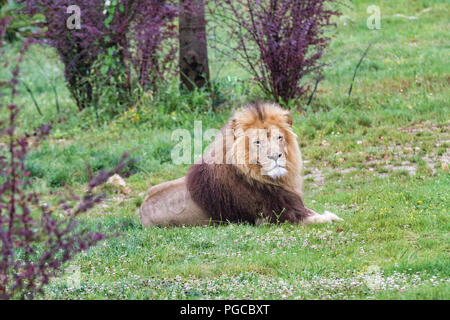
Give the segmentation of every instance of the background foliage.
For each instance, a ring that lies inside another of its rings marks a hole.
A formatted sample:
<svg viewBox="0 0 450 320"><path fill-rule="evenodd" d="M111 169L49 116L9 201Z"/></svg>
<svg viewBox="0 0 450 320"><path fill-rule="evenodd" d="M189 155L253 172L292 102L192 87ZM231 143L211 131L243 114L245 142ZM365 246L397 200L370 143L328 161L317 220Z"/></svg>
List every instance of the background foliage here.
<svg viewBox="0 0 450 320"><path fill-rule="evenodd" d="M43 34L39 35L43 42L55 48L64 64L64 71L69 90L76 101L79 110L89 107L99 108L99 105L109 105L108 112L114 114L121 110L129 108L138 101L144 90L149 91L155 90L164 83L166 73L171 69L171 64L177 55L172 40L176 37L174 19L179 11L171 1L149 0L151 1L119 0L106 1L102 0L86 1L78 1L76 5L80 8L81 28L69 29L66 25L72 12L67 13L67 8L73 4L71 1L61 0L55 1L41 0L19 1L24 4L23 12L31 16L44 15L41 25Z"/></svg>

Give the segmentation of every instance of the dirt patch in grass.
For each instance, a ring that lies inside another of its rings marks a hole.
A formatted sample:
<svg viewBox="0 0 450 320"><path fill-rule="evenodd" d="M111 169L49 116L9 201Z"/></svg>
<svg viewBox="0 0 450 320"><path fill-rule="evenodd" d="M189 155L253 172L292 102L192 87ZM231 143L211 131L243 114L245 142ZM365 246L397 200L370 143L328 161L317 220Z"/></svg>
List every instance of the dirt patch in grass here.
<svg viewBox="0 0 450 320"><path fill-rule="evenodd" d="M402 132L413 133L429 131L427 132L433 132L438 131L442 129L443 132L449 132L450 130L450 126L448 125L437 125L433 123L430 121L424 121L426 122L421 122L412 124L408 126L403 127L399 127L398 130Z"/></svg>

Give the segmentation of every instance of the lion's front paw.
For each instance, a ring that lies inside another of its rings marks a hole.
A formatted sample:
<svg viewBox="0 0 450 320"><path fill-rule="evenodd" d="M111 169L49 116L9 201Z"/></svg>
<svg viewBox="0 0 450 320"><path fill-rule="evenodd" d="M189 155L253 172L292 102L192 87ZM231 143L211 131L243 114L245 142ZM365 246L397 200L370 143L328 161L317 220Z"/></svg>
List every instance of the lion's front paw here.
<svg viewBox="0 0 450 320"><path fill-rule="evenodd" d="M309 224L326 223L336 221L343 221L343 219L339 217L335 214L328 211L325 211L324 214L320 215L321 214L315 214L306 218L304 221L305 224Z"/></svg>
<svg viewBox="0 0 450 320"><path fill-rule="evenodd" d="M335 214L328 211L324 211L323 217L324 216L326 216L328 221L326 222L339 221L343 221L343 219L339 217Z"/></svg>

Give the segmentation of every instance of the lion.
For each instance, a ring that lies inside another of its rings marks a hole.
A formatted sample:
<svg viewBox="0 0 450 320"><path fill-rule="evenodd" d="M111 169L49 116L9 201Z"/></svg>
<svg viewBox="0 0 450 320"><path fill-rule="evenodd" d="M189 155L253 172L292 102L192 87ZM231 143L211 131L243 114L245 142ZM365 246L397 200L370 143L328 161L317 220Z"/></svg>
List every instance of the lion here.
<svg viewBox="0 0 450 320"><path fill-rule="evenodd" d="M337 215L327 211L321 215L305 207L303 200L302 156L297 141L297 136L292 129L292 118L289 112L276 104L268 103L255 103L235 112L216 137L201 160L190 167L187 176L154 186L150 188L140 209L141 222L145 226L181 226L208 225L212 223L230 222L255 224L268 223L281 223L285 222L306 224L342 221Z"/></svg>

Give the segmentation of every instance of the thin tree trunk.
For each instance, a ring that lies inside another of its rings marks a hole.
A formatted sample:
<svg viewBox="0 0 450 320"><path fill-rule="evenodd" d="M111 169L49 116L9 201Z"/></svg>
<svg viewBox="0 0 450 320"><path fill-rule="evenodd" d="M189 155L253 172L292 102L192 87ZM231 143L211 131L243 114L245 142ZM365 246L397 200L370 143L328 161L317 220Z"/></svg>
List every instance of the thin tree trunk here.
<svg viewBox="0 0 450 320"><path fill-rule="evenodd" d="M205 9L203 0L179 0L183 9L179 18L179 40L180 48L179 63L181 83L181 87L193 91L196 87L201 88L208 84L209 80L209 72L206 37L206 30Z"/></svg>

